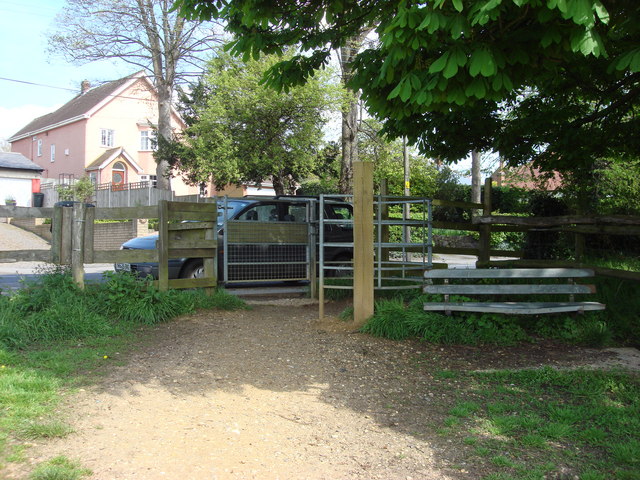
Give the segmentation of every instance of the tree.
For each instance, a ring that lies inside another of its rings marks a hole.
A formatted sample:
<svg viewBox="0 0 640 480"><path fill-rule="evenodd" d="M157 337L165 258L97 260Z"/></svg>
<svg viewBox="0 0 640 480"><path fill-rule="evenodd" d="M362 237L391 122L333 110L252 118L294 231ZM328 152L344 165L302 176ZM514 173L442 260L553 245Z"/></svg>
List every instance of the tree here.
<svg viewBox="0 0 640 480"><path fill-rule="evenodd" d="M49 37L50 51L60 53L73 62L84 63L107 59L118 59L151 72L158 96L158 110L157 129L160 136L168 140L172 135L171 119L171 109L175 84L179 76L186 73L187 66L198 67L202 63L201 56L203 52L209 52L217 36L201 27L200 22L187 21L171 11L171 2L167 0L67 0L67 6L57 20L58 30ZM157 165L158 188L170 189L167 164L161 161Z"/></svg>
<svg viewBox="0 0 640 480"><path fill-rule="evenodd" d="M403 143L401 139L390 140L379 134L381 127L380 122L374 119L368 119L363 121L358 133L358 146L361 160L374 162L374 185L379 186L383 179L387 180L388 195L404 196L404 186ZM412 195L433 198L437 190L436 180L438 176L438 170L433 162L410 151L410 182Z"/></svg>
<svg viewBox="0 0 640 480"><path fill-rule="evenodd" d="M525 93L547 91L566 92L564 78L584 76L585 91L594 76L616 80L588 97L576 96L576 105L593 108L579 116L570 116L570 106L564 113L563 128L599 123L613 125L616 117L625 120L624 132L637 132L637 118L632 107L640 94L638 79L640 72L640 11L635 0L436 0L429 2L350 0L343 2L274 2L270 0L242 0L223 2L200 0L177 0L176 4L184 15L200 19L225 19L228 30L237 35L231 51L237 54L257 56L261 53L280 53L286 45L300 45L303 53L276 65L266 74L266 82L279 89L304 82L317 69L328 63L330 49L341 47L365 25L377 25L379 44L355 55L351 89L360 89L369 111L385 122L384 131L392 137L406 136L426 155L433 147L430 140L433 135L442 139L443 160L455 161L474 149L480 151L495 143L503 114L512 114ZM457 136L458 146L442 128L434 134L432 115L442 122L452 120L452 130L469 134ZM512 131L512 140L497 150L509 160L520 151L517 133L523 128ZM533 153L544 140L527 139L526 146ZM622 143L606 141L599 146L588 142L594 148ZM555 154L551 163L570 161ZM582 161L588 161L586 146L580 153ZM571 68L580 65L586 67L574 73ZM602 93L600 100L590 101Z"/></svg>
<svg viewBox="0 0 640 480"><path fill-rule="evenodd" d="M192 123L176 141L163 147L161 153L167 156L170 164L181 172L187 181L193 184L213 182L219 190L231 183L272 181L277 194L294 193L296 183L311 173L322 143L322 129L326 120L328 108L337 103L337 91L327 83L328 75L318 74L304 86L292 88L286 92L278 93L259 84L265 71L278 59L271 57L243 61L218 51L199 87L193 90L195 97L191 97L189 107Z"/></svg>

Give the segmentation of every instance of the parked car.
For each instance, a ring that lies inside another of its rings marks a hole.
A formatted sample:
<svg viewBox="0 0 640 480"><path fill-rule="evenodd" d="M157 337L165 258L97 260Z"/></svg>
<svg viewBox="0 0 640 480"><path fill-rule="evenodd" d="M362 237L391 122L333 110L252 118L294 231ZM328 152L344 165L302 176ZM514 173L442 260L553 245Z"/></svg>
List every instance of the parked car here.
<svg viewBox="0 0 640 480"><path fill-rule="evenodd" d="M230 246L230 252L223 252L224 202L219 200L218 207L217 226L219 235L218 272L219 281L223 280L224 254L229 257L228 280L275 280L304 278L306 270L306 247L293 245L273 245L251 244ZM279 196L281 197L256 197L230 198L226 200L227 220L237 220L271 222L309 222L307 206L312 200L308 197ZM352 247L347 245L353 241L353 224L347 221L343 224L333 223L325 224L324 233L325 242L348 244L346 245L324 247L325 262L351 262L353 255ZM203 275L203 262L201 258L182 258L168 260L169 279L182 278L197 278ZM343 219L348 220L352 219L353 211L351 204L340 200L324 200L324 218L335 220ZM114 265L116 272L127 271L142 277L151 276L158 279L158 264L154 262L142 262L138 263L118 263ZM124 243L120 249L155 249L158 238L158 233L146 236L134 238Z"/></svg>

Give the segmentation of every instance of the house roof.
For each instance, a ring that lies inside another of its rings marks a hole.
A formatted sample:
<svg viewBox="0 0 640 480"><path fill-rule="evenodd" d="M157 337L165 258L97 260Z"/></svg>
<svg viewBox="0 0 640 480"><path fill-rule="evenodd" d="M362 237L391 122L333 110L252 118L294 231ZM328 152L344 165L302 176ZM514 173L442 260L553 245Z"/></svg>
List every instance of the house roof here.
<svg viewBox="0 0 640 480"><path fill-rule="evenodd" d="M44 169L33 162L20 153L10 152L0 152L0 168L19 170L43 171Z"/></svg>
<svg viewBox="0 0 640 480"><path fill-rule="evenodd" d="M88 118L105 103L118 94L132 83L141 78L145 78L144 73L141 71L121 79L106 83L98 87L93 88L82 94L78 95L54 112L44 115L33 120L7 140L11 142L63 125L71 123Z"/></svg>
<svg viewBox="0 0 640 480"><path fill-rule="evenodd" d="M135 161L124 149L123 147L119 147L107 150L89 165L86 167L86 171L101 170L118 157L122 157L139 173L143 172L143 170Z"/></svg>

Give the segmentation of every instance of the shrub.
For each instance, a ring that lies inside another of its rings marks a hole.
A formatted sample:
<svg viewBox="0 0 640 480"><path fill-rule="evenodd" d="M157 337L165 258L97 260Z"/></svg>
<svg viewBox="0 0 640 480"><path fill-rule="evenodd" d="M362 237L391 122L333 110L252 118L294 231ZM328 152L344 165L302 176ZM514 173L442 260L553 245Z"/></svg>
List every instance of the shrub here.
<svg viewBox="0 0 640 480"><path fill-rule="evenodd" d="M173 291L161 292L148 280L141 281L129 274L106 272L103 283L90 285L84 290L78 289L67 270L56 267L40 275L37 281L25 283L24 288L10 296L0 296L0 344L10 348L21 348L36 342L83 338L116 334L129 325L158 323L203 308L235 309L245 306L241 299L218 290L213 296L207 296L201 291Z"/></svg>

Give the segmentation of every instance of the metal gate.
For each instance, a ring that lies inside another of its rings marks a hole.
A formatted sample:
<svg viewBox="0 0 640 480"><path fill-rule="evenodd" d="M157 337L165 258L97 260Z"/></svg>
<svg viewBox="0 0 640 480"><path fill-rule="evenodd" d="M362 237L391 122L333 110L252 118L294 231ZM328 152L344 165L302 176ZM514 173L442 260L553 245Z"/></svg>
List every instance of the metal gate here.
<svg viewBox="0 0 640 480"><path fill-rule="evenodd" d="M226 200L224 199L224 216L222 232L223 265L222 274L224 283L288 281L294 282L303 281L315 282L315 250L316 238L314 225L315 219L312 199L270 199L250 210L238 218L228 218Z"/></svg>

